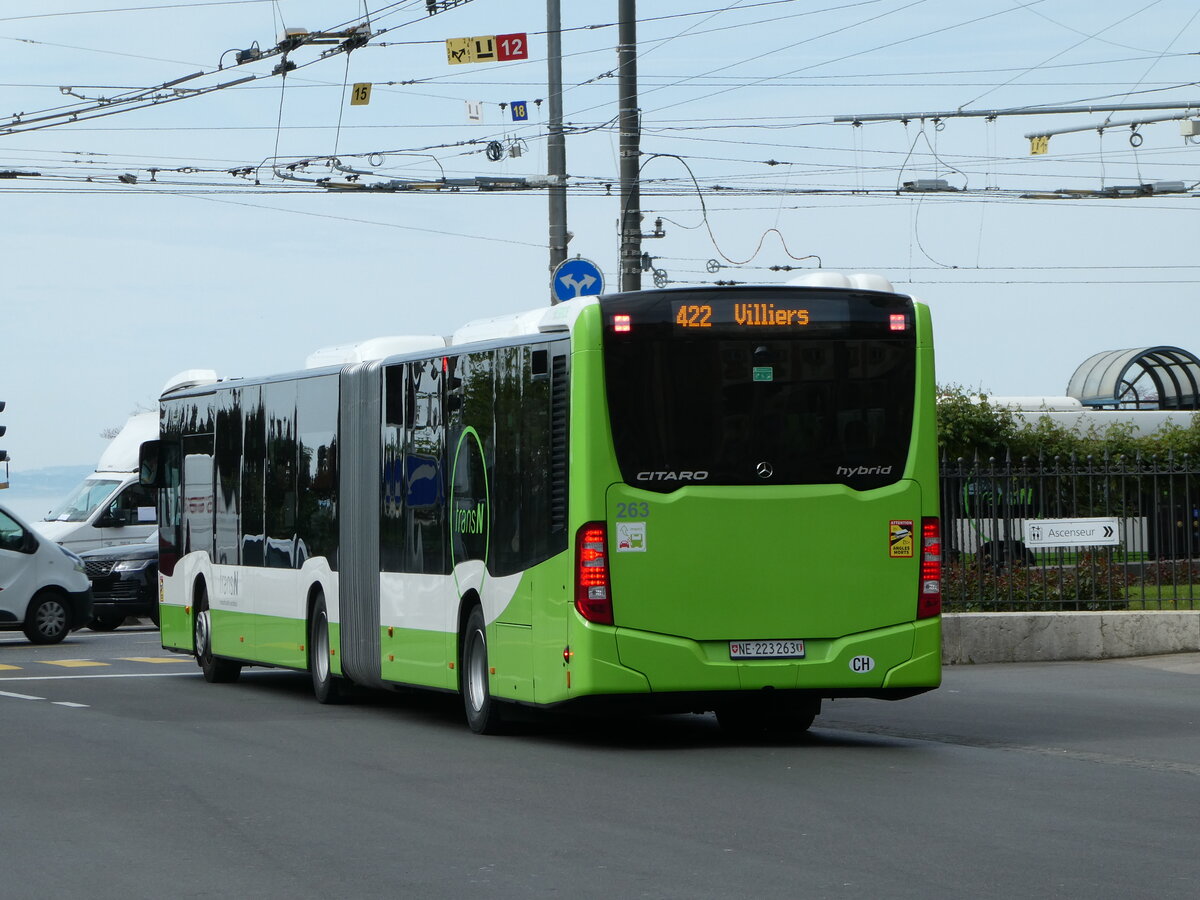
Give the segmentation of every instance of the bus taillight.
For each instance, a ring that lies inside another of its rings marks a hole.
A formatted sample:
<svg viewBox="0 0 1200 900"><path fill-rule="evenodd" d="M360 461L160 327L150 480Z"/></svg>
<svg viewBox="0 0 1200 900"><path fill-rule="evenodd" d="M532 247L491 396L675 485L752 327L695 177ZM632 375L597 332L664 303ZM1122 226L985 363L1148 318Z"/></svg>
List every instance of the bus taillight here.
<svg viewBox="0 0 1200 900"><path fill-rule="evenodd" d="M938 517L923 517L922 522L922 532L920 566L920 576L917 615L918 619L938 616L941 612L941 554L940 525Z"/></svg>
<svg viewBox="0 0 1200 900"><path fill-rule="evenodd" d="M592 522L581 527L577 533L576 552L575 607L586 620L600 624L613 624L613 613L611 601L606 549L606 529L604 523Z"/></svg>

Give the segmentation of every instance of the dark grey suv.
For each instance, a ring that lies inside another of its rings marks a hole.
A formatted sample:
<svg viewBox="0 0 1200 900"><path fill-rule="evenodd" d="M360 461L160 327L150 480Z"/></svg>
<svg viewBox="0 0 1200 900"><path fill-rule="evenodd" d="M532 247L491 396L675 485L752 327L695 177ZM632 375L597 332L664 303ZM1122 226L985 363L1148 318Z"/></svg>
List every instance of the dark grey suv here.
<svg viewBox="0 0 1200 900"><path fill-rule="evenodd" d="M131 616L148 617L158 625L158 537L156 533L146 542L97 549L81 553L92 588L93 602L93 616L87 627L97 631L110 631L119 627Z"/></svg>

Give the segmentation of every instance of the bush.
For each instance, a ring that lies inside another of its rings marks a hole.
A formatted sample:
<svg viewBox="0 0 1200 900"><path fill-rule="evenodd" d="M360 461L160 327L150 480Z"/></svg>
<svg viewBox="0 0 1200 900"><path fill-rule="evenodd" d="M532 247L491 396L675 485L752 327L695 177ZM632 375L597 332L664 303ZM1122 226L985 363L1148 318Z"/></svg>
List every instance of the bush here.
<svg viewBox="0 0 1200 900"><path fill-rule="evenodd" d="M1006 457L1114 458L1135 456L1200 455L1200 413L1195 414L1187 427L1168 424L1151 435L1135 435L1129 425L1115 424L1101 430L1093 426L1086 434L1080 435L1043 417L1031 423L1021 421L1007 408L993 405L983 393L971 392L956 384L939 388L937 414L939 448L944 457L970 459L974 457L1002 459Z"/></svg>
<svg viewBox="0 0 1200 900"><path fill-rule="evenodd" d="M943 603L946 612L1008 612L1119 609L1129 608L1125 590L1131 579L1123 565L1115 563L1108 554L1081 553L1074 566L1029 567L1019 563L1005 568L992 567L981 555L944 563L942 574Z"/></svg>

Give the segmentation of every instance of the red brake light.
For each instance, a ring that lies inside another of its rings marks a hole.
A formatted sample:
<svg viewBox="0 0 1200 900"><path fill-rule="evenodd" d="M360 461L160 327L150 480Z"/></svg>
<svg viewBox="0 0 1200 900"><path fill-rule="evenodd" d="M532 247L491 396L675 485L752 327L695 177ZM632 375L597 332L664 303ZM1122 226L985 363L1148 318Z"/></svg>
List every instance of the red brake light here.
<svg viewBox="0 0 1200 900"><path fill-rule="evenodd" d="M934 617L941 614L941 568L940 523L938 517L923 517L922 525L919 590L917 612L917 619Z"/></svg>
<svg viewBox="0 0 1200 900"><path fill-rule="evenodd" d="M613 331L617 333L629 333L631 330L631 316L627 314L616 314L612 316Z"/></svg>
<svg viewBox="0 0 1200 900"><path fill-rule="evenodd" d="M575 606L579 613L588 621L600 624L613 624L613 618L607 562L606 526L599 522L592 522L581 527L577 533L576 552Z"/></svg>
<svg viewBox="0 0 1200 900"><path fill-rule="evenodd" d="M889 327L891 331L903 331L907 330L907 318L905 314L891 314L889 318Z"/></svg>

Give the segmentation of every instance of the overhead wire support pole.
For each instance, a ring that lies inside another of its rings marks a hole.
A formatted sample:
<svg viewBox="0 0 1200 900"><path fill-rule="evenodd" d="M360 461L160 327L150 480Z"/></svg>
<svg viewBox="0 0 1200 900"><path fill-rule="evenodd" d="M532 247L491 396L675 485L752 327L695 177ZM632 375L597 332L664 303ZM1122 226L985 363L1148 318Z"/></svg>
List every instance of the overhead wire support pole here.
<svg viewBox="0 0 1200 900"><path fill-rule="evenodd" d="M1026 139L1045 138L1066 134L1094 131L1102 132L1114 129L1127 127L1135 129L1139 126L1192 118L1196 116L1200 107L1190 107L1182 112L1178 112L1172 115L1117 121L1107 120L1099 124L1036 131L1024 135Z"/></svg>
<svg viewBox="0 0 1200 900"><path fill-rule="evenodd" d="M1138 110L1177 110L1200 109L1200 101L1178 101L1170 102L1094 105L1052 106L1035 106L985 110L952 110L898 113L885 113L838 116L833 119L834 123L859 124L869 122L936 120L954 118L996 118L1014 116L1031 116L1076 113L1093 113Z"/></svg>
<svg viewBox="0 0 1200 900"><path fill-rule="evenodd" d="M547 0L547 49L549 124L547 142L549 186L548 192L549 246L549 269L552 273L567 257L567 216L565 139L563 131L561 17L560 0ZM556 303L556 295L551 284L551 303Z"/></svg>
<svg viewBox="0 0 1200 900"><path fill-rule="evenodd" d="M620 287L622 291L641 290L641 218L639 176L640 160L640 128L637 89L637 45L635 0L619 0L618 78L619 96L619 165L621 202Z"/></svg>

